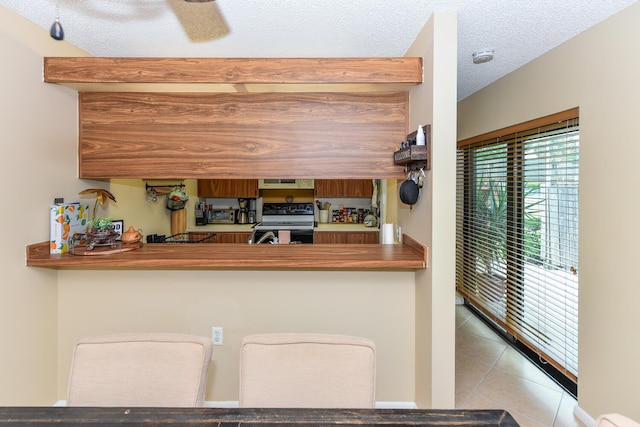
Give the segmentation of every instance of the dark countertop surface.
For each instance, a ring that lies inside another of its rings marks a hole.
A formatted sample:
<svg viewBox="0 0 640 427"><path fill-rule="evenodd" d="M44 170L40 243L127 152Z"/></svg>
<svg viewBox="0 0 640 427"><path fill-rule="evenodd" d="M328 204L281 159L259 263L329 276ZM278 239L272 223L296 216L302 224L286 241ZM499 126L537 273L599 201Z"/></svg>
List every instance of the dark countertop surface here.
<svg viewBox="0 0 640 427"><path fill-rule="evenodd" d="M0 425L62 425L67 426L90 425L125 425L129 426L148 425L169 425L174 426L193 425L222 426L226 427L251 425L256 427L321 426L354 425L365 426L413 426L518 427L517 421L505 410L430 410L396 409L300 409L204 408L106 408L82 407L0 407Z"/></svg>

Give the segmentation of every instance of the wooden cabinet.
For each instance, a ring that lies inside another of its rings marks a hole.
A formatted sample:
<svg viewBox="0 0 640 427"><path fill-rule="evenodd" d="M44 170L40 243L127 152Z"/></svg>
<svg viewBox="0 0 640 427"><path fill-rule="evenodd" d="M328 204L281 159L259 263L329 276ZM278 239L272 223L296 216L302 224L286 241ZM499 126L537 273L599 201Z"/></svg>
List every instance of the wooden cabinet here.
<svg viewBox="0 0 640 427"><path fill-rule="evenodd" d="M316 198L321 197L354 198L368 198L372 196L373 188L372 180L368 179L355 179L351 180L329 179L316 179L314 182L314 195Z"/></svg>
<svg viewBox="0 0 640 427"><path fill-rule="evenodd" d="M216 235L216 243L246 243L251 233L252 232L217 232Z"/></svg>
<svg viewBox="0 0 640 427"><path fill-rule="evenodd" d="M188 232L187 234L189 243L190 242L208 244L217 242L217 237L218 237L216 233L206 232Z"/></svg>
<svg viewBox="0 0 640 427"><path fill-rule="evenodd" d="M360 232L356 231L351 231L347 232L316 232L314 235L314 244L377 244L379 241L379 233L376 231L364 231Z"/></svg>
<svg viewBox="0 0 640 427"><path fill-rule="evenodd" d="M258 180L254 179L198 179L198 197L205 197L230 198L255 198L259 197L258 192Z"/></svg>

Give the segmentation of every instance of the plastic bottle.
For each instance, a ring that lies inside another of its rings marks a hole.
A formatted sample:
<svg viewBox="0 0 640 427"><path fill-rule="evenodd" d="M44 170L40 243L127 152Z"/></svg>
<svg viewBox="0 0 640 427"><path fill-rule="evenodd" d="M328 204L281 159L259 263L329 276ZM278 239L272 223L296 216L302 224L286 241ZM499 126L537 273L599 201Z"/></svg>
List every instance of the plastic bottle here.
<svg viewBox="0 0 640 427"><path fill-rule="evenodd" d="M420 146L421 145L425 145L425 136L424 131L422 125L419 125L417 132L416 139L416 145Z"/></svg>

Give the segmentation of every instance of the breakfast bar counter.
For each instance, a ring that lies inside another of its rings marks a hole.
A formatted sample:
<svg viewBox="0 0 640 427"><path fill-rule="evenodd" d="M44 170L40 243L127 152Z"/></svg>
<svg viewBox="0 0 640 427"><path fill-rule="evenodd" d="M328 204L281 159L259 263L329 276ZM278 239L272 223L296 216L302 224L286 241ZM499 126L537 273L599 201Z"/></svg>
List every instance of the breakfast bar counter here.
<svg viewBox="0 0 640 427"><path fill-rule="evenodd" d="M262 244L258 245L238 244L146 244L135 250L104 255L96 255L50 254L48 241L27 246L26 266L59 269L196 269L291 270L395 270L414 271L426 268L428 252L425 246L408 236L403 235L403 244L390 245L376 244L300 244L280 245Z"/></svg>

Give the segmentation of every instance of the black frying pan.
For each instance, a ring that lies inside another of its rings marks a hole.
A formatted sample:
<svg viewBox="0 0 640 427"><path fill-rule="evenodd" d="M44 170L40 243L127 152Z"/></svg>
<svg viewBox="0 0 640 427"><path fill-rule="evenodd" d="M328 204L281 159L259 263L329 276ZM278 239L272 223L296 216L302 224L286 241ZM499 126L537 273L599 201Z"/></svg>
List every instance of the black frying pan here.
<svg viewBox="0 0 640 427"><path fill-rule="evenodd" d="M400 200L404 203L408 205L412 205L416 203L418 199L419 195L419 186L417 182L413 177L413 172L410 172L408 178L401 185L399 190L399 194Z"/></svg>

